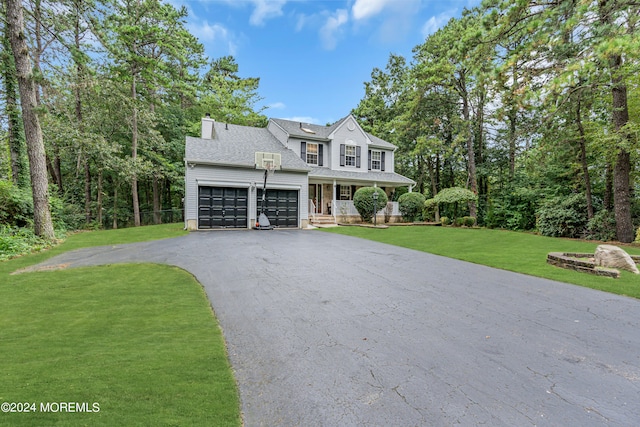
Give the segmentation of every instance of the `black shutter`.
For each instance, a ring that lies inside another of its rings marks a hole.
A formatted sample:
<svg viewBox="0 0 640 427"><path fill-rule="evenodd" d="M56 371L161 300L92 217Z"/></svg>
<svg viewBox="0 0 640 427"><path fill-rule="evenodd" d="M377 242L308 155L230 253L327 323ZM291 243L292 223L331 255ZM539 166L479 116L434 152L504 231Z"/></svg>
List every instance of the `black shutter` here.
<svg viewBox="0 0 640 427"><path fill-rule="evenodd" d="M385 151L381 152L381 171L385 171Z"/></svg>
<svg viewBox="0 0 640 427"><path fill-rule="evenodd" d="M357 186L353 185L351 187L351 199L349 200L353 200L353 197L356 191L356 187Z"/></svg>
<svg viewBox="0 0 640 427"><path fill-rule="evenodd" d="M336 200L341 200L340 185L338 184L336 184Z"/></svg>
<svg viewBox="0 0 640 427"><path fill-rule="evenodd" d="M356 148L356 167L359 168L361 167L361 148L362 147L358 146Z"/></svg>
<svg viewBox="0 0 640 427"><path fill-rule="evenodd" d="M371 170L372 168L372 154L371 150L368 150L368 170Z"/></svg>
<svg viewBox="0 0 640 427"><path fill-rule="evenodd" d="M306 163L307 162L306 153L306 142L301 142L301 146L300 155L301 159Z"/></svg>
<svg viewBox="0 0 640 427"><path fill-rule="evenodd" d="M323 144L318 144L318 166L323 166Z"/></svg>
<svg viewBox="0 0 640 427"><path fill-rule="evenodd" d="M340 144L340 166L345 166L345 144Z"/></svg>

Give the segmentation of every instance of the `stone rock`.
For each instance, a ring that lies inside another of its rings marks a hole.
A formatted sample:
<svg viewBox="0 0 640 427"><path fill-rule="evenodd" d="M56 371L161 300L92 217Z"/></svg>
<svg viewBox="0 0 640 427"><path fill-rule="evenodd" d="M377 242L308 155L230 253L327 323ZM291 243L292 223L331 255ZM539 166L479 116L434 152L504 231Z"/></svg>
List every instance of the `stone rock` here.
<svg viewBox="0 0 640 427"><path fill-rule="evenodd" d="M632 258L623 250L616 246L610 245L600 245L596 248L595 255L595 264L599 266L626 270L636 274L640 274L640 272Z"/></svg>

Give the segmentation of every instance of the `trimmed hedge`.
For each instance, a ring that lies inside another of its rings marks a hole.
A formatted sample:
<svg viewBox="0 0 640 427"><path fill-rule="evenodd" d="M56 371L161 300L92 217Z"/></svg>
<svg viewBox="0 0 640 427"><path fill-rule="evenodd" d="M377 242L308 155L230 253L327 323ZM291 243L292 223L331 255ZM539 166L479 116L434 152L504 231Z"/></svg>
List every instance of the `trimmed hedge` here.
<svg viewBox="0 0 640 427"><path fill-rule="evenodd" d="M421 221L423 218L422 212L424 207L425 201L425 196L420 193L412 192L410 193L406 193L399 197L398 201L399 205L399 209L402 215L404 221L410 222L413 221Z"/></svg>
<svg viewBox="0 0 640 427"><path fill-rule="evenodd" d="M355 192L353 199L354 205L361 217L362 221L371 222L373 217L374 203L373 194L378 193L377 205L378 211L384 209L388 201L388 197L384 191L377 187L362 187Z"/></svg>

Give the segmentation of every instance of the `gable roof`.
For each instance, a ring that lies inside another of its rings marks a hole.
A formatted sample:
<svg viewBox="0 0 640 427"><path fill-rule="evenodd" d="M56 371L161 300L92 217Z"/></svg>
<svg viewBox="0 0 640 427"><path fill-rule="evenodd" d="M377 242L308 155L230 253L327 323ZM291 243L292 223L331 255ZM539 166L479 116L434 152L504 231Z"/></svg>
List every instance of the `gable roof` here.
<svg viewBox="0 0 640 427"><path fill-rule="evenodd" d="M278 119L272 118L271 121L275 123L288 134L289 137L293 137L303 139L323 141L327 142L331 140L330 135L337 129L347 120L352 117L357 125L357 121L351 114L346 116L329 126L325 126L305 123L283 119ZM397 146L362 130L371 142L370 147L381 148L391 150L395 150ZM312 133L305 131L305 129L311 131Z"/></svg>
<svg viewBox="0 0 640 427"><path fill-rule="evenodd" d="M281 154L282 170L306 172L310 170L306 163L293 152L285 147L265 128L258 128L246 126L219 123L214 122L214 139L206 139L186 136L185 158L186 162L255 168L255 152L272 152Z"/></svg>
<svg viewBox="0 0 640 427"><path fill-rule="evenodd" d="M303 139L309 139L329 141L328 137L331 132L329 131L330 127L321 125L311 124L288 120L271 118L270 120L278 125L283 131L287 133L289 137L295 137ZM304 131L303 128L312 131L312 133Z"/></svg>

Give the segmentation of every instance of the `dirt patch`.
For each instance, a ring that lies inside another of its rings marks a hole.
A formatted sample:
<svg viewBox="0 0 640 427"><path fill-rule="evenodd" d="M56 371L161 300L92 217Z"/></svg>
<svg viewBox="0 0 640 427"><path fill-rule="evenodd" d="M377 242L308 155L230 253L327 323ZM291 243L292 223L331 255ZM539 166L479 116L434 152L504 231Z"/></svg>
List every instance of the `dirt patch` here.
<svg viewBox="0 0 640 427"><path fill-rule="evenodd" d="M14 275L25 273L60 270L68 268L71 265L68 263L59 264L46 266L32 266L20 269L9 274Z"/></svg>

